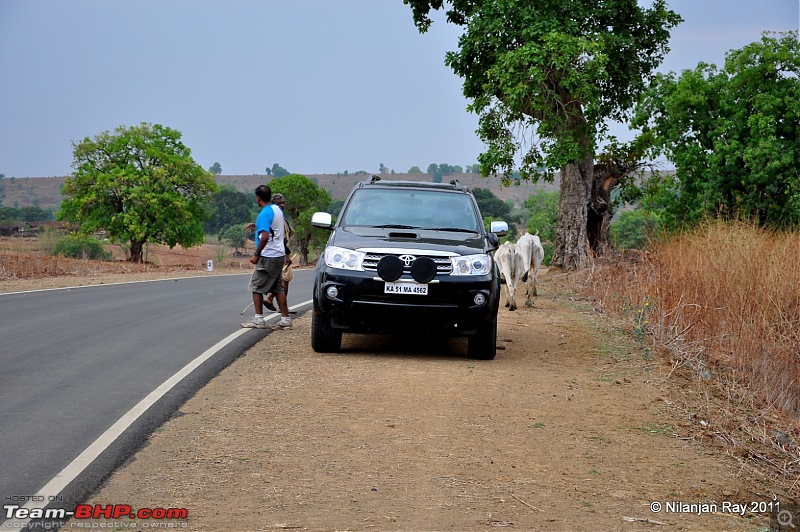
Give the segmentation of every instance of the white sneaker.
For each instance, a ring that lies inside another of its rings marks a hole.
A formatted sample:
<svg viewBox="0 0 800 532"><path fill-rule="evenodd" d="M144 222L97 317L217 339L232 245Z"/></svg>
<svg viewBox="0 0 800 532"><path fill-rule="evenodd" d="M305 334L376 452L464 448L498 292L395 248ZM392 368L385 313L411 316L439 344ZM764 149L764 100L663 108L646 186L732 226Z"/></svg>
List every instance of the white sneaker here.
<svg viewBox="0 0 800 532"><path fill-rule="evenodd" d="M270 326L270 330L288 329L292 329L292 320L289 318L282 318L279 322Z"/></svg>
<svg viewBox="0 0 800 532"><path fill-rule="evenodd" d="M249 321L242 323L241 326L243 328L251 328L264 329L266 328L266 324L265 320L261 319L262 320L257 320L254 318Z"/></svg>

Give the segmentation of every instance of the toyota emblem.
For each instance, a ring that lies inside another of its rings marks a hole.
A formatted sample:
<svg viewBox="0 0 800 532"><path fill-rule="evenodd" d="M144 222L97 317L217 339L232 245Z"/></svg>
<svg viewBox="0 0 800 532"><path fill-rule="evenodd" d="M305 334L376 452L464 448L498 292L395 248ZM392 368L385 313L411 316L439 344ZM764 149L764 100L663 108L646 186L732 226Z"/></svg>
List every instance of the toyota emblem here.
<svg viewBox="0 0 800 532"><path fill-rule="evenodd" d="M411 265L416 259L416 257L412 255L403 255L399 256L399 258L403 263L405 268L409 268Z"/></svg>

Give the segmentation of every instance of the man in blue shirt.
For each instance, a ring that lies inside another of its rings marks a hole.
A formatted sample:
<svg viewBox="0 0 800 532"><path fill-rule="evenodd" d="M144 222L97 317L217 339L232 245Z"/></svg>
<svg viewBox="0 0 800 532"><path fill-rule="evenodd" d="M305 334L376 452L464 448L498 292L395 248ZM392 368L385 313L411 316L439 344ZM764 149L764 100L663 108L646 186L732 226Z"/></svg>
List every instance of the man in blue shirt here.
<svg viewBox="0 0 800 532"><path fill-rule="evenodd" d="M256 250L250 261L255 267L249 286L253 299L255 314L253 319L240 325L245 328L267 328L263 315L264 296L270 293L274 294L282 317L278 324L272 326L273 330L291 328L292 324L289 314L282 278L282 269L285 262L284 235L284 221L282 211L271 202L272 196L271 189L266 185L261 185L255 189L256 201L262 209L256 220L255 227L255 236Z"/></svg>

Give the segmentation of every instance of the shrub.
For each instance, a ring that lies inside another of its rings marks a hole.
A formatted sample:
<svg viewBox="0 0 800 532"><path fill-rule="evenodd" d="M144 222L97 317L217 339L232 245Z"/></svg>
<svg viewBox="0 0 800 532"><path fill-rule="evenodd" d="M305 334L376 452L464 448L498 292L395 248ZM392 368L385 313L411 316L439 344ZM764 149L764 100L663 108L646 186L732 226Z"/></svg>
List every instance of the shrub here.
<svg viewBox="0 0 800 532"><path fill-rule="evenodd" d="M70 258L78 258L96 260L112 260L112 254L104 249L102 242L94 237L82 236L66 236L56 241L53 246L51 254L55 256L62 256Z"/></svg>
<svg viewBox="0 0 800 532"><path fill-rule="evenodd" d="M610 240L614 247L622 249L643 249L653 237L655 237L661 226L659 216L639 209L631 211L622 211L619 215L618 219L612 222L609 229L610 233Z"/></svg>

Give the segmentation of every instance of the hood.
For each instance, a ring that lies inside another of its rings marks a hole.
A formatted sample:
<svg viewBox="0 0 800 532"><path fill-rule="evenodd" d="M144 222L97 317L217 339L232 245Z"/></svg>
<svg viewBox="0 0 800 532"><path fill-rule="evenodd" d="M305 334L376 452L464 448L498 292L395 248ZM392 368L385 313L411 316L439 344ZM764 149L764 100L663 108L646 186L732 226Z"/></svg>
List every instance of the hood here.
<svg viewBox="0 0 800 532"><path fill-rule="evenodd" d="M485 235L472 232L443 231L427 229L402 229L362 227L337 227L329 244L349 249L372 248L403 248L426 249L468 255L487 252L487 244Z"/></svg>

